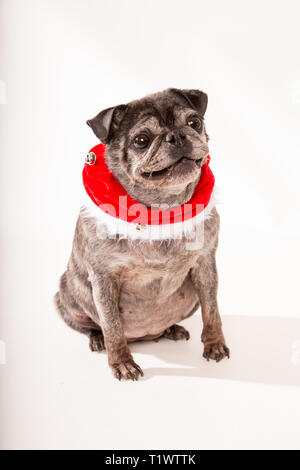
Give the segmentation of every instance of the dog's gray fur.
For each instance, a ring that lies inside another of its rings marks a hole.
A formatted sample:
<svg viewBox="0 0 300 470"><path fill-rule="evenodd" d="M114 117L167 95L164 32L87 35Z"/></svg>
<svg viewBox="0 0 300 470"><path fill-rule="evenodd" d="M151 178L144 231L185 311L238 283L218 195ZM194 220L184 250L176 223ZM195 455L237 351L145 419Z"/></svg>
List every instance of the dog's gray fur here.
<svg viewBox="0 0 300 470"><path fill-rule="evenodd" d="M204 222L205 235L203 247L189 250L186 239L147 242L119 239L99 239L95 221L80 214L77 223L72 252L67 269L61 278L59 291L55 298L58 310L68 325L90 337L91 350L107 349L109 365L116 377L135 380L143 373L139 366L134 362L128 346L130 341L154 339L164 336L173 339L189 338L189 333L176 323L194 313L201 303L203 322L202 340L204 344L204 357L219 360L230 355L223 336L217 301L217 274L215 257L218 241L219 217L214 207L209 219ZM115 176L132 197L147 206L174 207L188 202L199 180L202 166L208 153L208 139L203 120L207 104L207 94L197 90L169 89L132 102L102 111L93 119L87 122L101 141L107 144L106 161ZM147 148L137 148L135 138L141 134L150 140Z"/></svg>

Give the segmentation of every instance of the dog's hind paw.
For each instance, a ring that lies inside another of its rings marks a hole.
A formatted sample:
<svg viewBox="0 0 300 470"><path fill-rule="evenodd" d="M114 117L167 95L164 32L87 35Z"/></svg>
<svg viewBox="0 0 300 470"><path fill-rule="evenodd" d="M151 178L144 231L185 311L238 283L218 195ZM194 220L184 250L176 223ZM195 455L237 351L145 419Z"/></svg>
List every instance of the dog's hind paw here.
<svg viewBox="0 0 300 470"><path fill-rule="evenodd" d="M189 340L190 336L189 332L183 327L175 324L175 325L172 326L166 329L162 336L175 341L183 339Z"/></svg>
<svg viewBox="0 0 300 470"><path fill-rule="evenodd" d="M104 350L105 348L104 339L102 331L93 330L89 335L89 346L91 351L94 352L100 352Z"/></svg>

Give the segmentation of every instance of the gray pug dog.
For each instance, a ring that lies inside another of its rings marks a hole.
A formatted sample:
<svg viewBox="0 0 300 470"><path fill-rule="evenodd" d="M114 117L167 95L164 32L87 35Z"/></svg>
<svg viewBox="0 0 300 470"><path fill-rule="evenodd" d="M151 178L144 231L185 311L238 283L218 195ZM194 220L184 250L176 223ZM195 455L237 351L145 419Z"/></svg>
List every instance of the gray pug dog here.
<svg viewBox="0 0 300 470"><path fill-rule="evenodd" d="M215 255L218 243L219 217L214 206L204 223L204 243L197 249L188 249L185 238L144 242L139 240L98 238L95 218L81 211L77 223L71 256L66 271L61 278L59 291L55 297L57 309L67 324L74 329L88 335L92 352L106 349L109 363L115 378L136 380L144 373L134 361L128 345L131 341L156 339L162 337L174 340L189 339L189 332L177 323L193 314L201 304L203 322L202 341L204 345L204 358L219 361L230 354L225 342L217 302L217 288L218 282ZM207 94L197 90L169 89L129 103L104 110L91 120L87 122L101 142L106 144L106 163L116 178L134 199L147 206L173 207L181 205L189 201L200 178L201 168L208 154L208 139L203 120L207 105Z"/></svg>

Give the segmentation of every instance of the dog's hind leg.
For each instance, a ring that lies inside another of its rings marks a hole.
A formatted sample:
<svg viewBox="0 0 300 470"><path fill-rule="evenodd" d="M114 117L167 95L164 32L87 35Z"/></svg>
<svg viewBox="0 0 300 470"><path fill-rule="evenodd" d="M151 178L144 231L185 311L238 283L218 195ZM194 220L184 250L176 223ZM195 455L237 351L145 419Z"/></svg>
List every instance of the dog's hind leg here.
<svg viewBox="0 0 300 470"><path fill-rule="evenodd" d="M54 298L56 308L58 312L67 325L76 331L87 335L89 339L89 346L92 352L93 351L99 352L105 349L104 339L102 331L99 325L96 324L90 317L73 306L68 308L64 306L61 300L60 296L60 292L57 292Z"/></svg>

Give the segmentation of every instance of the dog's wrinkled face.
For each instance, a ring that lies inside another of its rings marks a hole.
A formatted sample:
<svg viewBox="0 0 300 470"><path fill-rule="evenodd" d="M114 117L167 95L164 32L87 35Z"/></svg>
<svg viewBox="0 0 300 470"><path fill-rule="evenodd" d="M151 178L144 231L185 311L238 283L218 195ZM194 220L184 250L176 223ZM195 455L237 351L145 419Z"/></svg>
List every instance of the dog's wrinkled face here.
<svg viewBox="0 0 300 470"><path fill-rule="evenodd" d="M108 165L118 180L134 198L148 205L160 203L181 204L190 198L199 179L202 165L206 160L208 153L208 139L203 120L207 105L207 94L197 90L187 90L169 89L164 91L127 104L104 110L88 123L100 140L107 144L106 159Z"/></svg>

